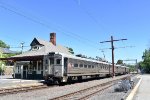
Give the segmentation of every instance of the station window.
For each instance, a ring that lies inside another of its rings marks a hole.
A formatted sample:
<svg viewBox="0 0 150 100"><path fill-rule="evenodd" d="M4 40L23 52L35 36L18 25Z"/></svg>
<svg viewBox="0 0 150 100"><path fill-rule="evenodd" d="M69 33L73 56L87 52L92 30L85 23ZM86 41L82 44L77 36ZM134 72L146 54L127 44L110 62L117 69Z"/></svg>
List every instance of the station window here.
<svg viewBox="0 0 150 100"><path fill-rule="evenodd" d="M38 61L38 71L40 71L42 67L42 65L41 61Z"/></svg>
<svg viewBox="0 0 150 100"><path fill-rule="evenodd" d="M38 66L38 71L40 71L40 66Z"/></svg>
<svg viewBox="0 0 150 100"><path fill-rule="evenodd" d="M18 65L18 73L20 73L19 70L20 70Z"/></svg>
<svg viewBox="0 0 150 100"><path fill-rule="evenodd" d="M56 62L56 64L61 64L61 59L57 59Z"/></svg>
<svg viewBox="0 0 150 100"><path fill-rule="evenodd" d="M74 67L78 67L78 64L74 64Z"/></svg>
<svg viewBox="0 0 150 100"><path fill-rule="evenodd" d="M87 65L84 65L84 68L87 68Z"/></svg>
<svg viewBox="0 0 150 100"><path fill-rule="evenodd" d="M83 67L83 64L80 64L79 67Z"/></svg>

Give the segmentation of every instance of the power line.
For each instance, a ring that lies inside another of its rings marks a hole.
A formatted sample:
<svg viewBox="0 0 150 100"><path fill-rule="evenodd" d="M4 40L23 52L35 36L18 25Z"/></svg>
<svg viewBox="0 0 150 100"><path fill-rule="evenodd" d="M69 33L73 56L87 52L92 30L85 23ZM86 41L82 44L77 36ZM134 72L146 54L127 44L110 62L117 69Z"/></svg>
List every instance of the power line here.
<svg viewBox="0 0 150 100"><path fill-rule="evenodd" d="M132 48L136 46L125 46L123 47L114 47L114 49L127 48ZM103 48L101 49L98 50L104 50L111 49L113 48Z"/></svg>
<svg viewBox="0 0 150 100"><path fill-rule="evenodd" d="M17 47L12 47L12 46L9 48L22 48L18 46L19 47L15 46ZM27 48L31 46L23 46L23 47Z"/></svg>
<svg viewBox="0 0 150 100"><path fill-rule="evenodd" d="M74 0L74 1L78 6L78 7L84 11L96 24L104 30L104 26L103 25L102 26L100 22L99 24L99 21L88 11L85 7L78 5L78 1ZM80 1L79 2L80 4ZM105 31L106 31L106 30L105 29Z"/></svg>
<svg viewBox="0 0 150 100"><path fill-rule="evenodd" d="M82 37L72 32L67 31L63 31L65 30L59 27L59 30L58 28L54 28L53 29L63 33L68 36L74 38L78 39L80 41L84 41L84 44L85 43L94 47L95 48L96 47L97 49L96 45L94 45L96 46L92 45L96 43L91 43L92 41L88 39L87 39L84 37ZM51 27L43 22L32 18L28 16L26 16L26 15L11 9L10 7L9 9L7 5L7 7L5 6L4 6L4 3L2 3L0 2L2 4L3 4L2 6L1 4L0 6L0 7L13 13L23 17L26 18L26 19L41 25L48 28L52 29L52 27ZM70 33L72 34L67 34ZM83 43L83 42L80 42L82 43Z"/></svg>

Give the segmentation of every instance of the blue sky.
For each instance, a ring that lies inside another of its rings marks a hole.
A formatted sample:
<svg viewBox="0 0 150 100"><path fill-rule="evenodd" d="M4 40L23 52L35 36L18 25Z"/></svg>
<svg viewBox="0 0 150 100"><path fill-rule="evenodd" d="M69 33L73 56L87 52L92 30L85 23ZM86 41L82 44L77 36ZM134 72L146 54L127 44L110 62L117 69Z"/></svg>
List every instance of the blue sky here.
<svg viewBox="0 0 150 100"><path fill-rule="evenodd" d="M138 61L142 60L141 57L144 50L150 46L150 36L149 38L150 30L149 28L150 24L150 1L148 0L43 0L0 0L0 39L7 43L12 47L19 47L21 42L25 42L25 46L29 46L34 37L37 37L49 41L49 32L56 32L57 36L57 43L65 46L72 47L76 54L82 53L83 54L94 57L97 56L104 57L100 49L106 48L110 48L110 43L100 44L101 41L110 40L111 35L116 39L120 39L125 38L129 40L125 41L114 42L115 47L136 46L131 48L121 48L115 50L115 62L119 59L138 59ZM111 61L111 50L105 49L104 53L108 61ZM10 48L13 50L21 50L21 48ZM30 48L25 48L26 50Z"/></svg>

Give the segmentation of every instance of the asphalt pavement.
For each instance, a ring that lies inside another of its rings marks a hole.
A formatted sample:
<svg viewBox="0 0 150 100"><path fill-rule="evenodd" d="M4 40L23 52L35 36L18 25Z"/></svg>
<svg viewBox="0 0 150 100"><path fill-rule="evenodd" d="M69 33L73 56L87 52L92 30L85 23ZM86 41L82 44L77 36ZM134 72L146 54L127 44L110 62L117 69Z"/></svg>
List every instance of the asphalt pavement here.
<svg viewBox="0 0 150 100"><path fill-rule="evenodd" d="M2 88L6 88L19 86L30 85L35 85L39 84L39 85L44 83L41 83L45 80L32 80L18 79L13 79L11 75L5 75L1 76L0 74L0 90Z"/></svg>

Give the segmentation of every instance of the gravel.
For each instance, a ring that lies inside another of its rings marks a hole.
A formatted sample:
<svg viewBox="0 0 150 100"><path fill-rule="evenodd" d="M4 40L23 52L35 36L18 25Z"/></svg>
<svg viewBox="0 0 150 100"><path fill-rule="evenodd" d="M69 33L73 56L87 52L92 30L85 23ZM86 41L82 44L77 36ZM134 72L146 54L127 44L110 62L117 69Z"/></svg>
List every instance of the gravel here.
<svg viewBox="0 0 150 100"><path fill-rule="evenodd" d="M132 90L133 89L131 89L126 92L125 91L117 92L114 91L117 84L115 84L115 85L103 91L98 93L92 97L87 100L125 100L125 98L129 95ZM135 85L138 83L139 79L135 77L133 79Z"/></svg>
<svg viewBox="0 0 150 100"><path fill-rule="evenodd" d="M46 100L51 99L55 97L69 93L83 89L99 84L105 82L112 80L112 78L105 78L107 79L95 80L86 82L78 83L62 86L51 87L44 89L38 90L22 93L13 94L5 96L1 96L0 99L1 100ZM115 96L120 95L122 94L120 93L116 93L112 92L113 88L109 88L107 92L108 92L107 96L106 93L102 93L103 95L104 96L100 96L100 98L104 98L108 96L114 97L114 98L112 98L113 100L118 100L116 99L115 98ZM115 79L123 77L123 76L117 76L119 77L115 77ZM97 100L97 98L99 98L99 96L95 96L95 99L94 100L96 99ZM112 94L116 94L118 95L113 96L115 95ZM91 99L93 100L92 97ZM110 98L108 99L109 100L110 100ZM123 75L125 76L127 75Z"/></svg>

